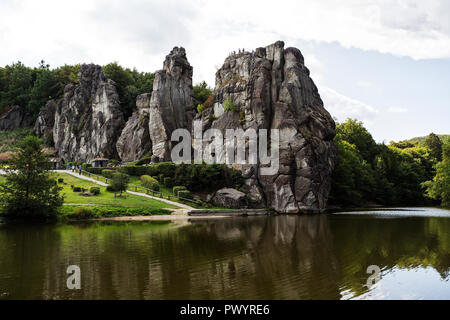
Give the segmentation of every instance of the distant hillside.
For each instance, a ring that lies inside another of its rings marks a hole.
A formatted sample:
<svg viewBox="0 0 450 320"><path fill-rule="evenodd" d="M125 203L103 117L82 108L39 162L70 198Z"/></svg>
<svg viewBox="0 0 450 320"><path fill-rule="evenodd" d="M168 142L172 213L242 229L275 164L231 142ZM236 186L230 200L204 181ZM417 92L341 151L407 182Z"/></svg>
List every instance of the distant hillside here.
<svg viewBox="0 0 450 320"><path fill-rule="evenodd" d="M417 142L421 145L425 145L424 144L426 137L427 136L422 136L424 137L418 137L407 140L407 141L412 142ZM437 134L437 136L441 139L442 143L446 143L450 141L450 135L448 134Z"/></svg>

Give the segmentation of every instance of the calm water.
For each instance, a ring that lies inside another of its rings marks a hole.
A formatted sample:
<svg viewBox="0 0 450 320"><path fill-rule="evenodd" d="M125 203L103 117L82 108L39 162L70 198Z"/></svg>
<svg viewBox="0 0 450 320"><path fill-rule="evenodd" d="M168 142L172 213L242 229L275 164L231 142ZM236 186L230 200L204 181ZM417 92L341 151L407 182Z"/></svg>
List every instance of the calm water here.
<svg viewBox="0 0 450 320"><path fill-rule="evenodd" d="M314 216L271 216L200 221L189 223L133 222L129 223L105 222L29 226L25 225L0 224L0 299L250 299L450 299L450 211L431 208L364 212ZM80 265L82 290L72 292L66 288L66 268L71 265ZM367 287L367 267L375 264L381 268L381 281Z"/></svg>

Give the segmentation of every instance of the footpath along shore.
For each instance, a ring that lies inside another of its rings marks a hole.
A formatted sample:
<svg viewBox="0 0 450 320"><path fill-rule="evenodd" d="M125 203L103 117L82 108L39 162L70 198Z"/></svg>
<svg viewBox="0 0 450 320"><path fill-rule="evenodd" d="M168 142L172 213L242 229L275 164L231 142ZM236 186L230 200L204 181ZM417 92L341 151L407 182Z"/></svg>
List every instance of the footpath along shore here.
<svg viewBox="0 0 450 320"><path fill-rule="evenodd" d="M127 190L126 192L133 195L145 197L153 199L162 202L173 205L180 209L167 208L167 210L173 211L171 215L140 216L128 217L122 217L100 218L94 220L111 221L156 221L179 220L201 219L220 218L225 218L230 217L233 215L219 214L215 214L212 210L208 210L210 214L192 215L197 211L204 213L204 210L199 210L185 204L180 203L156 197L143 193L131 191ZM107 184L89 177L67 170L68 171L60 171L71 175L77 178L85 180L92 182L101 186L107 186Z"/></svg>

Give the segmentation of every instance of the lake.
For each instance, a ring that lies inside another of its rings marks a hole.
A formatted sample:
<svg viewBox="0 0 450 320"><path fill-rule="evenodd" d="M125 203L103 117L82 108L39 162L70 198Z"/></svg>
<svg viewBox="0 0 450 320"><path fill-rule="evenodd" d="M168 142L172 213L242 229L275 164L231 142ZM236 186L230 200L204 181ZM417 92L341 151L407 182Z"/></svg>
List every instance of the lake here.
<svg viewBox="0 0 450 320"><path fill-rule="evenodd" d="M32 225L0 223L0 299L450 299L450 211L436 208L403 208L350 212L312 216L264 216L176 222L88 222ZM68 266L79 265L81 272L81 290L69 290L66 285Z"/></svg>

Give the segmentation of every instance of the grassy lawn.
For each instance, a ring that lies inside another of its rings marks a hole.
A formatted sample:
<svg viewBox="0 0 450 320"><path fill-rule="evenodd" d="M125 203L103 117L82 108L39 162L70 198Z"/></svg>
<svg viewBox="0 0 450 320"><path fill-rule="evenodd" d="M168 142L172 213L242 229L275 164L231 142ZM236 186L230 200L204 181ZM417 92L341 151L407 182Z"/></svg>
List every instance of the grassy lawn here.
<svg viewBox="0 0 450 320"><path fill-rule="evenodd" d="M60 192L65 195L65 203L78 204L93 204L107 206L130 207L150 207L153 209L172 208L176 208L178 207L152 199L125 193L120 197L114 198L114 192L110 192L106 191L106 187L100 186L92 182L80 179L66 173L57 173L54 175L58 178L64 178L64 183L58 184L64 189ZM100 195L96 196L86 197L72 191L71 185L83 188L88 190L92 187L100 187Z"/></svg>

